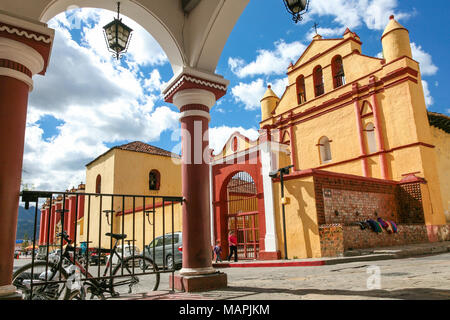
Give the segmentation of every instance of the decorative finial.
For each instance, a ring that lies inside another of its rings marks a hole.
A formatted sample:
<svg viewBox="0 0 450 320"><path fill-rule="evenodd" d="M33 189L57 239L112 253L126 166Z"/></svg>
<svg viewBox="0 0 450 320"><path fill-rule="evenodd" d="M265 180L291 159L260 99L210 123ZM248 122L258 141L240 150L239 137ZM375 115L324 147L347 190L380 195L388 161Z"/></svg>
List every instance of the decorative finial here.
<svg viewBox="0 0 450 320"><path fill-rule="evenodd" d="M395 16L393 15L392 14L389 18L390 20L394 20Z"/></svg>
<svg viewBox="0 0 450 320"><path fill-rule="evenodd" d="M317 29L319 26L320 25L315 22L313 26L313 27L315 30L316 36L318 34Z"/></svg>
<svg viewBox="0 0 450 320"><path fill-rule="evenodd" d="M268 86L269 90L271 87L270 83Z"/></svg>

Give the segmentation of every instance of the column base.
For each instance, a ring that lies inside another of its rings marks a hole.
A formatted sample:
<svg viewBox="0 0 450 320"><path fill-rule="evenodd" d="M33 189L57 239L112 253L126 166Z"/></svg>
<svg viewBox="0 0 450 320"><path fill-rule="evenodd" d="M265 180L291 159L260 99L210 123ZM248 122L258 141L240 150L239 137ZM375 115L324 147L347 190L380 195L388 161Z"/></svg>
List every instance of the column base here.
<svg viewBox="0 0 450 320"><path fill-rule="evenodd" d="M0 301L9 300L23 300L23 298L21 293L16 291L17 292L15 292L5 295L0 296Z"/></svg>
<svg viewBox="0 0 450 320"><path fill-rule="evenodd" d="M188 292L199 292L208 291L226 288L227 286L227 276L225 273L217 272L212 274L193 276L186 276L178 274L170 275L169 282L172 287L172 275L174 278L174 286L173 290Z"/></svg>
<svg viewBox="0 0 450 320"><path fill-rule="evenodd" d="M281 258L281 252L279 251L270 252L266 251L260 251L258 256L259 260L280 260Z"/></svg>

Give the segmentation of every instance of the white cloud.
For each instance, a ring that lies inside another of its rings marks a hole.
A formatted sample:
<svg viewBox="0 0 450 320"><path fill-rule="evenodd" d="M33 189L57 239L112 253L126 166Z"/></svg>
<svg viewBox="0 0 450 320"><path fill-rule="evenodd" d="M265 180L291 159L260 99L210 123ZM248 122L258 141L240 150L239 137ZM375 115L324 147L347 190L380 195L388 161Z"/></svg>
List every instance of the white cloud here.
<svg viewBox="0 0 450 320"><path fill-rule="evenodd" d="M437 66L433 64L431 55L423 50L421 46L414 43L411 43L412 54L413 58L414 59L419 62L421 71L421 74L425 76L435 75L436 74L438 70Z"/></svg>
<svg viewBox="0 0 450 320"><path fill-rule="evenodd" d="M319 27L318 29L317 27L317 33L325 38L340 37L345 33L346 27L328 28L323 28ZM305 40L307 41L311 41L313 37L314 37L316 33L315 30L312 30L306 35Z"/></svg>
<svg viewBox="0 0 450 320"><path fill-rule="evenodd" d="M422 84L425 98L425 100L427 107L428 107L434 104L434 100L432 96L431 95L428 85L428 83L424 80L422 80Z"/></svg>
<svg viewBox="0 0 450 320"><path fill-rule="evenodd" d="M414 13L408 13L397 11L398 1L396 0L328 0L326 1L313 1L310 6L310 12L306 15L302 24L304 24L314 20L316 16L329 16L334 18L334 22L343 27L348 27L351 29L355 29L364 25L368 28L374 30L383 30L386 26L389 20L390 15L395 14L397 20L404 19L409 17Z"/></svg>
<svg viewBox="0 0 450 320"><path fill-rule="evenodd" d="M260 102L266 91L268 85L271 85L273 91L281 98L288 84L288 78L281 78L265 82L263 79L259 78L249 83L240 82L238 85L234 86L231 90L232 95L236 102L243 103L246 110L258 110L260 107Z"/></svg>
<svg viewBox="0 0 450 320"><path fill-rule="evenodd" d="M231 91L233 96L236 101L244 104L246 110L257 110L260 106L260 101L264 94L267 89L264 85L264 80L260 78L250 83L244 83L240 82L237 86L233 87Z"/></svg>
<svg viewBox="0 0 450 320"><path fill-rule="evenodd" d="M275 47L272 51L264 49L257 50L258 55L255 60L247 64L243 59L230 57L228 63L233 73L237 75L240 78L258 75L278 75L285 74L290 62L295 62L301 54L306 49L305 45L297 41L291 43L287 43L283 39L274 43Z"/></svg>
<svg viewBox="0 0 450 320"><path fill-rule="evenodd" d="M46 75L35 79L35 89L31 95L28 112L25 144L23 182L32 184L37 189L64 190L76 185L85 180L85 165L99 155L107 150L107 144L138 140L145 142L157 141L163 131L179 128L179 114L168 107L159 105L160 88L163 83L159 71L155 69L145 78L141 70L142 66L158 65L166 62L165 58L157 55L162 51L131 52L125 57L130 68L125 68L114 60L106 50L103 35L99 44L93 30L100 30L106 15L111 19L111 12L107 13L95 10L84 9L77 13L90 21L82 20L82 44L75 42L68 27L74 27L70 20L63 14L50 21L50 25L57 30L53 47L52 60ZM39 120L47 114L59 120L58 132L52 138L44 138L46 129ZM146 43L150 46L148 39L144 38Z"/></svg>
<svg viewBox="0 0 450 320"><path fill-rule="evenodd" d="M256 140L259 135L257 128L244 129L243 127L237 127L221 126L219 127L213 127L209 129L209 136L210 148L214 150L214 154L218 154L223 148L225 144L232 134L237 131L252 140Z"/></svg>

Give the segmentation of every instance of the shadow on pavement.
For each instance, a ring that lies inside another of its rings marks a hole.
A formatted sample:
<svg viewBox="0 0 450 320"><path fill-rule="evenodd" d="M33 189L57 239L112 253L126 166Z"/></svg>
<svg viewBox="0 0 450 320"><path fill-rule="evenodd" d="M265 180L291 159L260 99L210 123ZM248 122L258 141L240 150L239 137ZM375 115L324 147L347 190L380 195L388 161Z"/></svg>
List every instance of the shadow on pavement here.
<svg viewBox="0 0 450 320"><path fill-rule="evenodd" d="M329 296L359 296L376 298L387 299L419 300L450 300L450 290L435 289L429 288L411 288L395 290L372 290L360 291L331 289L297 289L275 288L238 287L229 287L223 290L225 292L232 292L236 294L232 297L235 299L238 293L242 293L241 297L246 297L250 300L252 295L263 294L272 294L274 298L278 294L285 294L296 295L300 297L310 294ZM323 299L328 300L325 296ZM322 299L314 299L318 301Z"/></svg>

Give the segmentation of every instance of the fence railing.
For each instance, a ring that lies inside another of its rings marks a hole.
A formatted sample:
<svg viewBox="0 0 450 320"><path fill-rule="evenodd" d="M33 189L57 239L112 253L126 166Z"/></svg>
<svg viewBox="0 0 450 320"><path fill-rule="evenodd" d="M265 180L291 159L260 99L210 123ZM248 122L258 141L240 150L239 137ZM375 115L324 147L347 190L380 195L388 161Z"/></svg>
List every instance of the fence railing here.
<svg viewBox="0 0 450 320"><path fill-rule="evenodd" d="M65 290L68 295L66 284L76 270L77 281L90 287L91 291L103 297L102 293L108 293L114 296L118 294L115 288L121 284L129 286L129 292L138 281L138 276L156 274L159 283L159 273L172 273L172 283L175 270L181 265L181 213L182 197L140 195L104 194L76 192L23 191L20 196L27 210L31 204L35 206L31 261L29 268L20 268L26 275L19 279L24 289L31 292L29 299L33 298L33 292L61 284L66 286ZM148 291L155 290L155 284L149 284ZM67 267L73 267L71 272Z"/></svg>

